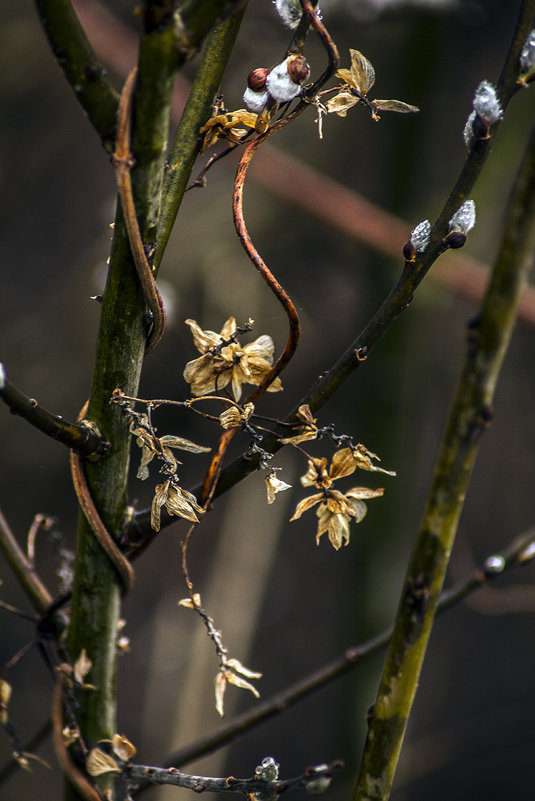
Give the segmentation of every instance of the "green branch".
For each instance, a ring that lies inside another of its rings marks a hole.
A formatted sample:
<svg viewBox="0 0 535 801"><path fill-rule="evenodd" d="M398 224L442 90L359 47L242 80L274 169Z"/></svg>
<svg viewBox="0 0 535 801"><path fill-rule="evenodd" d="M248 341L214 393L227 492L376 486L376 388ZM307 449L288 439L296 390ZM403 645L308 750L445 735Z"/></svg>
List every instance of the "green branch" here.
<svg viewBox="0 0 535 801"><path fill-rule="evenodd" d="M210 116L215 96L219 90L222 78L242 20L244 11L240 10L223 22L215 26L207 38L203 56L197 72L168 157L168 168L165 181L158 230L156 249L153 263L156 270L159 267L163 253L167 245L192 169L200 148L199 130Z"/></svg>
<svg viewBox="0 0 535 801"><path fill-rule="evenodd" d="M8 407L12 413L21 417L43 433L85 456L97 460L107 451L109 444L100 434L96 428L85 423L73 423L66 420L62 416L55 415L40 406L36 400L25 395L16 388L7 378L4 365L0 362L0 397Z"/></svg>
<svg viewBox="0 0 535 801"><path fill-rule="evenodd" d="M406 579L394 630L369 728L364 754L353 797L354 801L384 801L388 799L417 685L460 516L481 438L492 416L492 402L498 377L514 326L519 299L532 266L535 246L535 134L534 130L519 170L505 216L505 230L502 244L476 324L469 331L467 354L435 468L432 486Z"/></svg>
<svg viewBox="0 0 535 801"><path fill-rule="evenodd" d="M65 76L91 123L99 135L106 150L112 152L115 136L115 127L118 102L118 95L111 85L105 69L95 54L72 6L71 0L35 0L40 20L52 50Z"/></svg>

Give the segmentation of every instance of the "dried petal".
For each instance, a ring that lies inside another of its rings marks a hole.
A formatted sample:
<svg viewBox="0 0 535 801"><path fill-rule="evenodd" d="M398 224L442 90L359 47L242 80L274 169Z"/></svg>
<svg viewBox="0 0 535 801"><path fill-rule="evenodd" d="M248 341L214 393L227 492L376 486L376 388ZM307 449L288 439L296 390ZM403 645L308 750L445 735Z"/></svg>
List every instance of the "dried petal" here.
<svg viewBox="0 0 535 801"><path fill-rule="evenodd" d="M209 452L212 448L198 445L184 438L172 435L165 435L160 438L160 442L165 446L182 450L194 453L202 453Z"/></svg>
<svg viewBox="0 0 535 801"><path fill-rule="evenodd" d="M308 469L306 474L301 477L301 483L304 487L313 486L320 488L327 488L331 486L332 482L326 468L327 466L327 459L323 456L322 458L308 459Z"/></svg>
<svg viewBox="0 0 535 801"><path fill-rule="evenodd" d="M290 518L290 522L294 521L300 518L304 512L308 510L324 500L324 493L320 493L309 497L303 500L298 503L295 511L293 516Z"/></svg>
<svg viewBox="0 0 535 801"><path fill-rule="evenodd" d="M376 99L376 100L371 101L373 106L378 110L395 112L400 113L415 113L421 110L415 106L402 101L393 99L387 100Z"/></svg>
<svg viewBox="0 0 535 801"><path fill-rule="evenodd" d="M5 726L8 721L8 707L12 692L12 686L5 680L0 678L0 724Z"/></svg>
<svg viewBox="0 0 535 801"><path fill-rule="evenodd" d="M277 478L274 470L265 478L265 480L267 491L267 500L268 504L272 504L275 500L276 493L289 489L292 486Z"/></svg>
<svg viewBox="0 0 535 801"><path fill-rule="evenodd" d="M194 593L193 599L189 597L182 599L178 602L178 605L187 608L194 610L201 608L201 598L200 593Z"/></svg>
<svg viewBox="0 0 535 801"><path fill-rule="evenodd" d="M88 755L86 762L86 769L89 775L96 776L111 772L120 772L120 767L114 759L99 748L93 748Z"/></svg>
<svg viewBox="0 0 535 801"><path fill-rule="evenodd" d="M76 682L85 689L95 689L95 686L85 683L85 677L90 671L92 666L92 662L87 655L86 650L83 648L78 658L74 664L74 670L73 675Z"/></svg>
<svg viewBox="0 0 535 801"><path fill-rule="evenodd" d="M395 471L390 471L380 467L372 463L372 459L380 461L379 457L375 454L368 451L364 445L359 444L352 449L352 453L358 468L368 471L384 473L391 476L396 476Z"/></svg>
<svg viewBox="0 0 535 801"><path fill-rule="evenodd" d="M127 762L131 760L135 755L137 751L135 747L124 735L114 734L112 740L113 749L115 753L122 761Z"/></svg>
<svg viewBox="0 0 535 801"><path fill-rule="evenodd" d="M358 91L361 95L365 96L372 87L375 81L375 71L370 61L359 51L350 48L351 66L350 70L340 69L337 71L336 75Z"/></svg>
<svg viewBox="0 0 535 801"><path fill-rule="evenodd" d="M355 457L351 448L344 448L335 452L332 458L329 474L333 480L350 475L355 471L357 465Z"/></svg>
<svg viewBox="0 0 535 801"><path fill-rule="evenodd" d="M347 111L359 103L359 98L357 97L349 91L344 89L331 98L325 103L328 113L335 113L341 117L346 117Z"/></svg>
<svg viewBox="0 0 535 801"><path fill-rule="evenodd" d="M216 709L220 716L224 717L224 698L227 682L226 672L221 668L216 675L215 682L215 689Z"/></svg>

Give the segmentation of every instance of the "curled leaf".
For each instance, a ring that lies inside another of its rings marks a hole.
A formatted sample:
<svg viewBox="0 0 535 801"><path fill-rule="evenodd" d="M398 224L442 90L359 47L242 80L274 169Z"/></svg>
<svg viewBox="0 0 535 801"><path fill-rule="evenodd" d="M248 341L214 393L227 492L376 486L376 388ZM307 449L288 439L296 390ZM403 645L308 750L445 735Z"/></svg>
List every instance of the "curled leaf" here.
<svg viewBox="0 0 535 801"><path fill-rule="evenodd" d="M415 113L420 111L419 108L406 102L393 99L389 100L382 100L379 99L371 101L372 106L378 110L389 111L400 113Z"/></svg>

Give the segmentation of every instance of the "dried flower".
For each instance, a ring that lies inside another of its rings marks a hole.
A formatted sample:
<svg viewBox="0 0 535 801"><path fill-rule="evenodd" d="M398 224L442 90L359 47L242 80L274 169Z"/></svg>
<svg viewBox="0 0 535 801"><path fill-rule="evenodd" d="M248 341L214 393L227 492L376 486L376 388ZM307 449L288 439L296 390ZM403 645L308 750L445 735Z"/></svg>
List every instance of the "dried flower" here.
<svg viewBox="0 0 535 801"><path fill-rule="evenodd" d="M147 415L141 415L141 423L133 423L130 428L131 433L136 437L136 444L140 447L142 452L140 465L137 472L137 479L146 480L149 475L148 466L155 456L165 462L167 474L174 474L181 463L174 455L171 449L179 449L193 453L200 453L209 452L211 448L198 445L184 438L173 435L166 435L158 437L151 433Z"/></svg>
<svg viewBox="0 0 535 801"><path fill-rule="evenodd" d="M252 113L244 109L239 109L232 112L221 111L210 118L200 129L200 134L203 135L201 153L211 146L219 139L224 139L231 144L237 144L247 133L247 129L254 129L256 122L256 114ZM237 127L241 125L245 126L245 128Z"/></svg>
<svg viewBox="0 0 535 801"><path fill-rule="evenodd" d="M175 515L193 522L199 522L198 515L202 515L204 511L193 494L181 488L173 477L163 483L156 486L151 509L151 526L154 531L159 531L161 523L161 508L163 505L171 516Z"/></svg>
<svg viewBox="0 0 535 801"><path fill-rule="evenodd" d="M318 518L318 524L316 538L317 545L323 533L328 532L329 539L336 550L349 542L349 523L352 518L358 523L365 517L367 510L364 499L382 496L384 492L383 488L374 490L363 487L356 487L343 494L336 490L330 489L309 497L298 504L291 521L299 519L304 512L319 504L316 514Z"/></svg>
<svg viewBox="0 0 535 801"><path fill-rule="evenodd" d="M318 433L318 429L316 425L316 418L313 417L308 404L302 404L295 415L305 424L299 428L304 429L302 433L289 437L280 439L281 444L291 444L295 445L305 441L316 439Z"/></svg>
<svg viewBox="0 0 535 801"><path fill-rule="evenodd" d="M358 467L367 470L379 470L390 475L396 474L373 465L371 460L378 457L370 453L362 444L352 448L344 448L335 452L331 461L331 468L327 471L327 458L309 459L307 472L301 479L302 486L314 486L322 491L307 498L298 503L291 521L299 519L304 512L318 505L316 512L318 519L316 542L318 543L323 533L328 532L330 541L337 550L344 544L349 543L349 523L353 518L358 524L364 517L367 510L364 500L383 495L384 489L375 490L362 487L352 488L344 494L332 488L333 481L352 474Z"/></svg>
<svg viewBox="0 0 535 801"><path fill-rule="evenodd" d="M267 491L267 500L268 504L272 504L275 500L276 493L289 489L292 486L277 478L275 470L272 470L265 479Z"/></svg>
<svg viewBox="0 0 535 801"><path fill-rule="evenodd" d="M257 672L253 672L245 667L236 659L227 659L220 668L216 676L215 683L215 687L216 709L222 718L224 714L224 696L227 684L231 684L240 688L249 690L257 699L259 697L259 693L255 687L245 679L250 678L261 678L262 674Z"/></svg>
<svg viewBox="0 0 535 801"><path fill-rule="evenodd" d="M219 418L221 426L224 430L228 429L241 427L246 422L250 419L254 411L254 404L248 402L243 405L243 407L235 406L230 407L220 414Z"/></svg>
<svg viewBox="0 0 535 801"><path fill-rule="evenodd" d="M372 111L372 118L378 121L379 117L374 110L384 110L405 113L419 112L419 108L399 100L378 100L368 101L366 97L375 82L375 73L372 63L359 51L350 48L351 65L350 69L339 69L335 75L345 82L339 89L336 95L325 103L328 113L335 113L341 117L345 117L348 110L363 100Z"/></svg>
<svg viewBox="0 0 535 801"><path fill-rule="evenodd" d="M222 389L230 383L235 401L239 401L242 391L242 385L246 383L256 385L260 384L271 368L273 361L274 344L270 336L262 335L252 343L242 346L235 340L236 322L234 317L228 318L219 334L209 330L204 330L193 320L186 320L192 331L195 345L202 356L187 363L183 374L185 379L191 386L191 391L194 396L202 396ZM280 378L276 378L268 387L268 393L282 390Z"/></svg>

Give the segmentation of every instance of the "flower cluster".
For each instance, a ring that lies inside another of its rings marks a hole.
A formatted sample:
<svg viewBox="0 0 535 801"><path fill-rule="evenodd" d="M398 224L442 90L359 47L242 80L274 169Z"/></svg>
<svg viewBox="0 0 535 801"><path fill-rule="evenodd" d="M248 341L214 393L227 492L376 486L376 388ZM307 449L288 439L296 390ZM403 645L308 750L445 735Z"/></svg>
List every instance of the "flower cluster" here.
<svg viewBox="0 0 535 801"><path fill-rule="evenodd" d="M402 113L418 112L420 108L398 100L368 100L366 96L375 83L375 71L370 61L359 51L350 48L351 65L350 69L339 69L335 75L344 82L338 87L336 95L326 102L327 113L335 113L341 117L345 117L349 109L361 102L368 106L374 120L378 120L379 116L376 112L380 110Z"/></svg>
<svg viewBox="0 0 535 801"><path fill-rule="evenodd" d="M358 468L370 470L377 470L394 475L389 471L383 470L372 464L372 458L377 458L361 445L351 448L344 448L336 451L332 458L329 470L327 470L327 458L308 459L308 472L300 479L303 487L314 487L321 491L299 502L290 521L298 520L303 513L316 506L318 521L316 540L318 544L322 534L327 533L331 543L337 551L343 544L347 545L350 538L349 525L350 521L361 522L368 511L364 500L382 496L384 489L371 489L364 487L354 487L344 493L332 488L334 481L350 475Z"/></svg>
<svg viewBox="0 0 535 801"><path fill-rule="evenodd" d="M191 385L191 391L194 396L203 396L223 389L230 384L234 398L237 402L241 397L243 384L259 385L271 369L273 363L274 343L270 336L264 334L253 342L242 347L237 340L238 331L235 318L229 317L219 333L203 329L193 320L185 320L192 332L194 343L201 356L187 363L183 374L185 380ZM268 392L280 391L282 387L280 379L276 377L268 388Z"/></svg>

